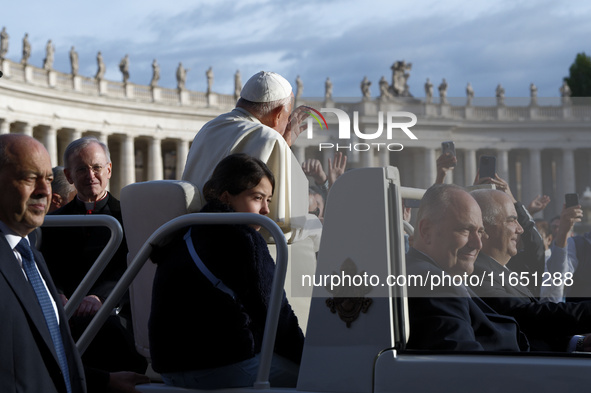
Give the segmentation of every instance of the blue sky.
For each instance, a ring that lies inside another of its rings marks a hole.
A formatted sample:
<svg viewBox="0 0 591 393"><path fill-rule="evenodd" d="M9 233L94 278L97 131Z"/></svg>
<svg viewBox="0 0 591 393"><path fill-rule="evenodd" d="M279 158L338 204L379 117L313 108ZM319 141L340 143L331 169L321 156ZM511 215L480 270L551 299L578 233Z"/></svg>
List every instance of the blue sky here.
<svg viewBox="0 0 591 393"><path fill-rule="evenodd" d="M334 97L361 97L359 84L365 75L372 83L372 96L379 95L378 82L382 76L391 81L390 66L397 60L405 60L413 65L408 82L413 95L423 97L426 77L436 86L446 77L449 97L464 97L466 84L470 81L477 97L492 97L499 82L505 87L507 97L528 97L530 83L536 83L539 97L557 97L560 85L577 53L584 51L591 55L591 2L579 0L560 2L546 0L444 1L415 0L410 2L368 0L364 1L314 1L224 0L210 1L178 0L170 1L136 0L85 2L28 0L2 7L0 26L5 26L10 36L9 59L20 62L23 36L28 32L33 52L30 62L41 67L47 40L51 38L56 47L54 68L67 73L70 69L68 51L73 44L80 54L80 74L92 76L96 73L96 53L101 50L107 66L106 79L121 81L118 63L125 54L130 55L130 82L148 85L152 74L151 63L155 57L161 66L160 86L176 87L175 70L180 60L188 68L187 87L193 90L206 91L205 71L211 66L215 74L214 91L229 94L233 93L233 74L240 68L243 82L251 75L263 69L275 71L285 76L294 85L298 74L304 82L304 97L323 97L325 77L331 77Z"/></svg>

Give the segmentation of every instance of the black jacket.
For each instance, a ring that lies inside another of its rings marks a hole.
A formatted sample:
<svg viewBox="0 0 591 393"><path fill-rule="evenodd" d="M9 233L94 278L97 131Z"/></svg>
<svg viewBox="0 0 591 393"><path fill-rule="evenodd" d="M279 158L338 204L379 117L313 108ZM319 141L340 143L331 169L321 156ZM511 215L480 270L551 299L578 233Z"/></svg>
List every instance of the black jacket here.
<svg viewBox="0 0 591 393"><path fill-rule="evenodd" d="M0 316L0 392L32 392L65 393L66 388L50 333L34 290L25 277L13 252L4 235L0 231ZM80 357L72 339L63 308L42 256L37 251L33 250L37 266L58 309L60 331L68 363L72 391L76 393L86 392L84 373Z"/></svg>
<svg viewBox="0 0 591 393"><path fill-rule="evenodd" d="M536 299L526 286L519 280L509 280L509 276L512 272L514 278L521 276L505 268L492 258L481 252L476 260L474 274L481 277L485 274L486 280L482 285L471 288L491 306L500 313L514 317L530 340L533 350L565 352L571 336L577 334L585 334L591 332L591 302L565 303L542 302ZM533 276L527 275L528 279ZM492 272L492 282L490 276Z"/></svg>
<svg viewBox="0 0 591 393"><path fill-rule="evenodd" d="M214 287L196 266L191 258L184 240L185 230L174 238L171 243L153 252L152 259L158 265L154 281L151 314L149 322L150 348L153 368L158 372L173 372L218 367L248 359L260 352L275 265L262 236L251 227L243 225L209 225L192 227L192 238L197 254L210 271L236 294L236 302L227 294ZM275 352L295 362L300 362L303 345L303 335L293 312L284 294L281 310L275 347ZM201 212L226 212L231 211L227 206L219 203L208 203Z"/></svg>
<svg viewBox="0 0 591 393"><path fill-rule="evenodd" d="M425 285L414 285L408 287L408 297L410 328L410 333L407 348L414 349L469 351L485 350L490 351L513 351L528 350L529 346L515 319L511 317L499 314L466 287L452 285L434 286L432 290L427 282ZM418 275L424 277L436 275L441 276L443 271L427 256L411 247L406 257L407 269L407 275Z"/></svg>
<svg viewBox="0 0 591 393"><path fill-rule="evenodd" d="M69 298L82 280L96 259L103 250L110 237L110 229L103 227L48 227L42 229L41 249L57 288ZM88 294L96 295L104 302L127 267L127 244L124 236L121 244L116 253ZM110 194L93 214L104 214L112 216L122 225L120 202ZM55 215L83 215L87 213L84 203L75 198L71 202L50 214Z"/></svg>
<svg viewBox="0 0 591 393"><path fill-rule="evenodd" d="M519 252L509 260L507 267L516 272L523 272L529 274L537 273L538 278L539 276L538 285L541 281L541 278L545 270L545 251L542 237L537 230L535 226L535 222L523 204L519 202L514 204L518 217L518 221L524 231L520 237L521 241L521 248ZM528 286L529 289L535 297L539 297L540 293L540 286L535 286L533 279Z"/></svg>

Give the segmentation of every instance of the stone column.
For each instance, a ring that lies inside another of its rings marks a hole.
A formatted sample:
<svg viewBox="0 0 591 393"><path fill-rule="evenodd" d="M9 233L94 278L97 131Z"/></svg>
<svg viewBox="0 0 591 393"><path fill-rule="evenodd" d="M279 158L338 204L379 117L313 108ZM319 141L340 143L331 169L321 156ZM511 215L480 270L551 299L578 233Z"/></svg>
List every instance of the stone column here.
<svg viewBox="0 0 591 393"><path fill-rule="evenodd" d="M414 149L412 179L412 181L407 180L406 182L412 187L423 188L428 188L434 183L436 176L436 164L435 149L427 148L422 149L418 148L419 149Z"/></svg>
<svg viewBox="0 0 591 393"><path fill-rule="evenodd" d="M370 149L366 151L360 151L358 152L359 156L360 167L364 168L365 167L373 167L374 165L374 159L373 154L374 154L372 149Z"/></svg>
<svg viewBox="0 0 591 393"><path fill-rule="evenodd" d="M434 184L436 177L436 153L435 149L431 148L425 148L424 157L425 168L424 175L424 187L427 188Z"/></svg>
<svg viewBox="0 0 591 393"><path fill-rule="evenodd" d="M129 135L125 135L122 139L121 144L121 181L120 188L135 182L135 158L134 141L134 137Z"/></svg>
<svg viewBox="0 0 591 393"><path fill-rule="evenodd" d="M527 204L537 195L542 193L542 178L541 155L541 149L529 149L529 173L525 176L527 176L527 180L528 188L525 190L522 202Z"/></svg>
<svg viewBox="0 0 591 393"><path fill-rule="evenodd" d="M464 151L464 168L465 186L472 185L476 176L477 170L476 150L472 149L468 149Z"/></svg>
<svg viewBox="0 0 591 393"><path fill-rule="evenodd" d="M2 119L2 120L0 123L0 134L6 134L10 133L10 123L8 119Z"/></svg>
<svg viewBox="0 0 591 393"><path fill-rule="evenodd" d="M574 149L562 149L562 170L558 172L558 176L562 176L562 190L559 190L559 195L562 199L564 194L577 192L576 188L575 175L575 168Z"/></svg>
<svg viewBox="0 0 591 393"><path fill-rule="evenodd" d="M454 182L454 171L452 170L453 171L448 171L444 180L444 183L447 184L453 184ZM438 173L435 173L435 177L437 174Z"/></svg>
<svg viewBox="0 0 591 393"><path fill-rule="evenodd" d="M177 151L176 174L176 178L180 180L184 171L189 150L189 142L185 140L177 140Z"/></svg>
<svg viewBox="0 0 591 393"><path fill-rule="evenodd" d="M497 153L497 174L509 184L509 175L508 171L509 167L508 150L498 150Z"/></svg>
<svg viewBox="0 0 591 393"><path fill-rule="evenodd" d="M69 139L68 144L82 137L82 133L80 130L74 129L70 129Z"/></svg>
<svg viewBox="0 0 591 393"><path fill-rule="evenodd" d="M21 133L32 137L33 135L33 126L29 123L23 123L20 130Z"/></svg>
<svg viewBox="0 0 591 393"><path fill-rule="evenodd" d="M148 160L147 164L148 168L148 180L163 180L163 165L161 145L161 138L155 136L150 140L149 149Z"/></svg>
<svg viewBox="0 0 591 393"><path fill-rule="evenodd" d="M99 134L97 137L97 138L100 142L105 144L109 149L109 153L110 151L108 140L108 134L103 132L99 132ZM110 192L111 182L109 182L106 189ZM111 156L111 161L112 163L113 159Z"/></svg>
<svg viewBox="0 0 591 393"><path fill-rule="evenodd" d="M378 153L378 162L380 167L384 167L389 165L390 161L390 157L388 149L384 146L382 150L382 147Z"/></svg>
<svg viewBox="0 0 591 393"><path fill-rule="evenodd" d="M43 138L43 143L48 151L50 156L52 168L53 167L58 165L58 159L57 136L57 130L51 126L46 126Z"/></svg>
<svg viewBox="0 0 591 393"><path fill-rule="evenodd" d="M98 140L108 146L108 134L103 132L99 132L99 135L97 137Z"/></svg>

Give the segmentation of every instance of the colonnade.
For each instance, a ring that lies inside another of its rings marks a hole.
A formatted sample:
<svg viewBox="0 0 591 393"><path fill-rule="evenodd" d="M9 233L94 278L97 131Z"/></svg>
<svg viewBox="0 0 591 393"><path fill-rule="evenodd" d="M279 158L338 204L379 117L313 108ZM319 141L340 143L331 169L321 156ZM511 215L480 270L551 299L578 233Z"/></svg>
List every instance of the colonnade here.
<svg viewBox="0 0 591 393"><path fill-rule="evenodd" d="M139 181L170 179L180 179L184 168L190 144L189 139L163 138L157 135L144 135L134 136L123 131L111 133L63 127L59 129L51 126L4 118L0 118L0 134L19 133L34 137L43 143L50 155L52 166L63 165L63 153L69 143L84 136L93 136L108 146L111 154L111 160L113 164L113 173L110 188L117 196L120 189L126 185Z"/></svg>
<svg viewBox="0 0 591 393"><path fill-rule="evenodd" d="M385 116L396 113L413 114L418 120L412 129L419 139L412 140L400 130L395 130L392 137L385 132L376 139L365 140L355 135L338 150L348 155L348 168L392 165L400 169L403 186L427 188L436 178L436 160L440 152L442 141L454 140L459 164L446 180L461 185L471 185L476 175L479 157L483 155L496 155L498 174L507 181L516 197L526 203L538 194L550 195L554 201L544 214L558 214L562 206L564 193L575 192L581 194L591 183L591 143L588 126L591 115L591 106L585 101L560 102L541 105L528 102L510 106L508 99L503 105L457 102L450 98L447 103L431 103L415 98L351 102L315 101L298 98L297 105L306 105L316 109L333 108L343 110L367 136L382 130ZM5 76L0 81L0 133L23 133L37 138L48 148L53 166L62 164L65 147L72 141L86 135L93 135L110 147L113 170L110 189L117 197L121 188L134 182L163 179L180 179L192 139L206 122L235 107L235 96L150 87L102 80L97 86L98 81L21 65L5 59L1 65ZM310 139L303 133L291 148L300 162L310 158L320 159L325 168L336 149L319 149L319 143L340 141L339 122L325 113L329 128L314 131L314 140ZM400 145L399 149L384 148L389 143ZM363 147L346 149L348 143ZM382 143L380 149L373 142Z"/></svg>

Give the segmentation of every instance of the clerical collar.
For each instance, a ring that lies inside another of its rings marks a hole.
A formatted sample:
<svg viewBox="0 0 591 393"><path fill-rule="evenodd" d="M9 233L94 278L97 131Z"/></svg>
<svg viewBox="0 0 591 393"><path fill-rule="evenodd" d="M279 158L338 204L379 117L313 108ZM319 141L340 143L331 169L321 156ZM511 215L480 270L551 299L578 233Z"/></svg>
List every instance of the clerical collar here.
<svg viewBox="0 0 591 393"><path fill-rule="evenodd" d="M100 199L96 201L92 202L87 202L80 200L77 195L77 204L83 206L86 213L87 214L93 214L101 210L107 203L109 194L106 192L104 196Z"/></svg>

